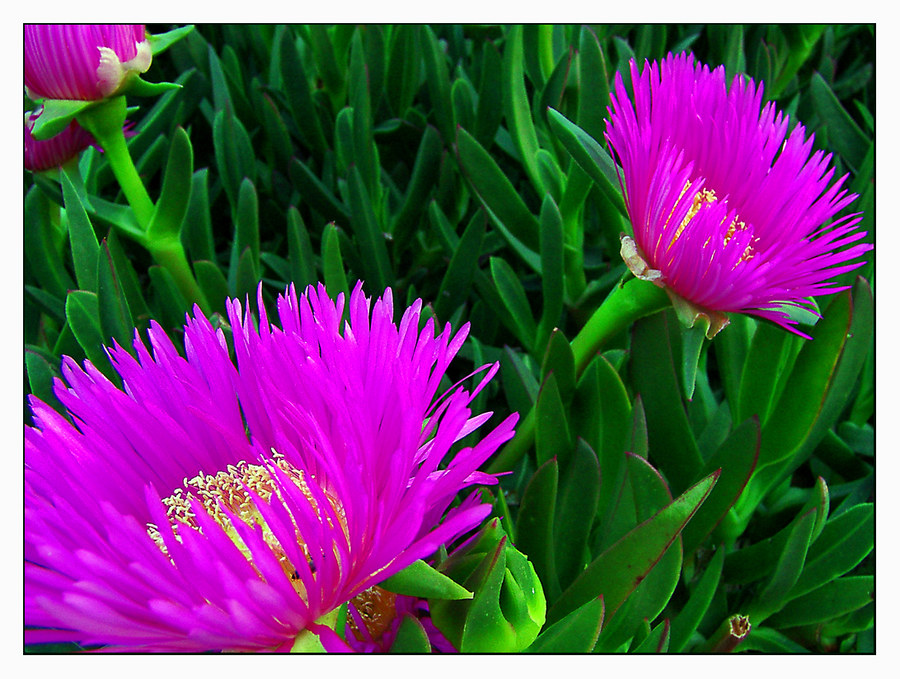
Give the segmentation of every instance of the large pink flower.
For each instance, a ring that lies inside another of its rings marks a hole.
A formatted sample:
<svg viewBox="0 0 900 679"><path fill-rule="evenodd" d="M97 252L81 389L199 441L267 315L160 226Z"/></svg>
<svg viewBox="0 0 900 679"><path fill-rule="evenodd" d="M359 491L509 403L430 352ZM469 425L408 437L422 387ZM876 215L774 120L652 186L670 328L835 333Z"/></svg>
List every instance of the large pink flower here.
<svg viewBox="0 0 900 679"><path fill-rule="evenodd" d="M623 253L631 269L701 309L721 316L721 312L743 312L766 318L800 335L786 308L808 306L807 297L840 291L833 277L863 265L857 258L872 247L858 241L866 234L857 230L860 214L834 217L857 197L841 189L846 176L829 185L835 170L828 168L831 156L812 149L813 140L798 123L788 135L789 120L770 102L762 106L762 85L737 75L728 88L723 67L711 70L688 55L670 55L659 64L631 65L633 102L617 73L605 136L622 166L626 204L634 229L634 241L623 241Z"/></svg>
<svg viewBox="0 0 900 679"><path fill-rule="evenodd" d="M147 39L144 25L88 25L26 24L24 28L24 80L27 93L33 99L58 99L92 101L104 99L116 93L132 74L143 73L149 69L152 58L152 50Z"/></svg>
<svg viewBox="0 0 900 679"><path fill-rule="evenodd" d="M116 345L109 353L125 387L120 390L87 362L84 369L67 357L56 392L69 417L32 398L35 426L25 430L25 643L69 640L124 650L194 651L215 650L288 650L304 629L319 633L327 648L347 647L318 620L416 560L423 558L480 524L491 509L474 494L450 508L462 487L496 480L476 470L512 434L516 416L507 418L475 445L450 455L451 446L486 422L491 413L473 415L468 404L498 368L492 365L472 393L457 384L438 397L439 384L467 334L466 326L454 335L449 327L436 337L432 319L419 331L421 302L413 303L396 325L390 289L372 305L358 284L350 298L348 320L342 331L343 296L334 304L321 285L298 297L292 288L276 302L280 327L269 322L261 302L258 326L236 300L227 304L237 366L232 362L225 336L197 312L184 329L185 358L156 324L148 331L153 355L138 338L134 356Z"/></svg>

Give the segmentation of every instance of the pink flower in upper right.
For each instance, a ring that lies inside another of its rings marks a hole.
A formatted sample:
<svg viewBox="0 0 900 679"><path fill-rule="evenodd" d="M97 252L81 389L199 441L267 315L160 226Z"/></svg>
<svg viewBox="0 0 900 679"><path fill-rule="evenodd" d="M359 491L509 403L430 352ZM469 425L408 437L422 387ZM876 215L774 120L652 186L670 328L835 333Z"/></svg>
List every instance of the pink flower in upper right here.
<svg viewBox="0 0 900 679"><path fill-rule="evenodd" d="M632 272L665 288L677 306L685 300L693 313L710 317L712 335L727 323L726 312L748 313L766 319L804 337L788 313L789 306L811 308L807 297L837 292L847 288L835 284L834 277L863 265L858 258L873 246L859 241L867 234L857 229L862 213L834 217L858 196L841 189L847 175L829 185L835 170L829 167L831 155L812 150L813 140L798 123L788 135L789 121L770 101L762 106L763 86L739 75L728 86L723 66L711 70L688 54L670 55L660 63L645 64L642 70L630 62L633 102L617 72L605 136L623 169L625 202L634 230L634 240L623 235L622 254Z"/></svg>

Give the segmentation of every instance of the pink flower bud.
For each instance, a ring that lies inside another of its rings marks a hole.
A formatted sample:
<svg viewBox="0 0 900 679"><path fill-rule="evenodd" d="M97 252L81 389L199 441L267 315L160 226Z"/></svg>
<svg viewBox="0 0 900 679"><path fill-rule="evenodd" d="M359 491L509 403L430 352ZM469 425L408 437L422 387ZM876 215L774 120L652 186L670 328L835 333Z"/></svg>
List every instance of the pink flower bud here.
<svg viewBox="0 0 900 679"><path fill-rule="evenodd" d="M35 172L47 170L60 166L70 159L75 157L84 149L95 141L92 135L84 129L74 120L60 133L49 139L40 141L33 138L31 131L40 112L39 108L38 110L26 114L24 128L24 165L26 169Z"/></svg>
<svg viewBox="0 0 900 679"><path fill-rule="evenodd" d="M116 93L131 75L147 71L151 63L152 55L144 25L24 25L24 79L27 95L33 99L47 98L90 101L104 99Z"/></svg>

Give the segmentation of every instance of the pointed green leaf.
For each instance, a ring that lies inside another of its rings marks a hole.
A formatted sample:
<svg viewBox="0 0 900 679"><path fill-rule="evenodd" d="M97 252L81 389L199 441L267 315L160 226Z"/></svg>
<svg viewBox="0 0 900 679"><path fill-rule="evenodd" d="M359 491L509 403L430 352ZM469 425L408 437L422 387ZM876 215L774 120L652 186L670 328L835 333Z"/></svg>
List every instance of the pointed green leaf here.
<svg viewBox="0 0 900 679"><path fill-rule="evenodd" d="M100 323L103 333L104 342L112 345L112 339L117 340L126 349L130 347L134 331L134 322L124 290L120 275L116 268L111 252L105 238L100 247L97 276L98 286L97 291Z"/></svg>
<svg viewBox="0 0 900 679"><path fill-rule="evenodd" d="M579 93L577 115L577 123L588 135L595 139L601 139L605 131L606 107L609 103L609 93L610 89L604 53L594 30L587 26L582 26L580 31L578 61Z"/></svg>
<svg viewBox="0 0 900 679"><path fill-rule="evenodd" d="M284 32L281 46L279 66L283 86L281 90L285 94L289 110L302 139L309 148L320 153L324 152L327 146L317 111L311 95L310 83L303 63L290 30Z"/></svg>
<svg viewBox="0 0 900 679"><path fill-rule="evenodd" d="M844 577L828 582L806 594L793 600L768 620L768 624L781 629L794 626L819 624L857 610L874 601L874 575Z"/></svg>
<svg viewBox="0 0 900 679"><path fill-rule="evenodd" d="M390 592L407 596L451 600L469 599L473 598L473 594L450 578L432 567L422 560L416 560L409 566L381 582L378 586Z"/></svg>
<svg viewBox="0 0 900 679"><path fill-rule="evenodd" d="M682 652L709 608L720 581L726 552L725 548L719 548L704 571L702 576L696 586L690 590L687 601L672 621L670 644L672 652Z"/></svg>
<svg viewBox="0 0 900 679"><path fill-rule="evenodd" d="M507 262L503 259L493 256L490 260L491 275L504 305L512 318L514 326L510 328L529 351L534 347L535 336L537 330L525 292L518 277Z"/></svg>
<svg viewBox="0 0 900 679"><path fill-rule="evenodd" d="M543 296L543 306L536 346L539 350L545 345L551 333L561 322L565 293L563 251L563 241L562 218L554 201L549 194L545 196L540 215L540 242L541 276Z"/></svg>
<svg viewBox="0 0 900 679"><path fill-rule="evenodd" d="M442 152L442 145L440 135L435 127L427 126L421 139L402 206L392 221L391 228L395 251L400 253L407 248L413 240L413 235L428 202L427 198L437 182Z"/></svg>
<svg viewBox="0 0 900 679"><path fill-rule="evenodd" d="M215 259L215 249L211 221L208 187L208 168L203 168L193 173L191 180L190 198L183 224L181 235L182 241L189 255L192 261L205 260L211 261Z"/></svg>
<svg viewBox="0 0 900 679"><path fill-rule="evenodd" d="M862 561L874 548L874 513L872 504L863 504L836 516L827 521L818 538L809 549L804 570L789 593L789 599L801 596L848 572Z"/></svg>
<svg viewBox="0 0 900 679"><path fill-rule="evenodd" d="M654 620L663 610L675 590L680 576L682 561L681 539L676 538L653 567L637 585L619 609L609 614L594 650L602 652L616 649L633 637L640 637L636 632L644 622ZM634 507L635 523L646 520L672 501L672 497L665 481L655 469L643 458L629 453L627 457L628 478Z"/></svg>
<svg viewBox="0 0 900 679"><path fill-rule="evenodd" d="M666 653L669 647L670 635L670 620L666 618L655 626L643 641L631 652L639 654L650 653Z"/></svg>
<svg viewBox="0 0 900 679"><path fill-rule="evenodd" d="M162 53L189 33L194 30L194 25L188 25L158 34L148 35L147 38L151 48L152 55L155 56Z"/></svg>
<svg viewBox="0 0 900 679"><path fill-rule="evenodd" d="M528 556L543 586L549 601L553 601L558 595L559 587L555 570L555 561L553 533L558 482L558 467L556 458L552 458L539 467L530 481L523 494L516 524L517 535L519 540L517 547Z"/></svg>
<svg viewBox="0 0 900 679"><path fill-rule="evenodd" d="M338 236L338 229L334 223L330 223L325 226L322 237L322 249L323 271L324 281L330 297L336 298L339 293L344 292L345 299L349 299L349 287L344 267Z"/></svg>
<svg viewBox="0 0 900 679"><path fill-rule="evenodd" d="M78 114L88 108L96 105L98 101L64 100L45 99L41 102L43 107L30 133L35 140L46 140L62 132Z"/></svg>
<svg viewBox="0 0 900 679"><path fill-rule="evenodd" d="M810 79L809 91L815 104L816 110L822 118L828 131L829 140L834 149L854 170L860 168L869 145L869 141L865 134L842 105L837 97L819 73L815 72Z"/></svg>
<svg viewBox="0 0 900 679"><path fill-rule="evenodd" d="M198 260L193 262L193 267L198 284L213 309L225 314L225 302L229 295L229 289L227 279L218 265L208 260Z"/></svg>
<svg viewBox="0 0 900 679"><path fill-rule="evenodd" d="M681 392L675 369L675 361L680 351L673 344L680 339L680 325L667 313L644 317L634 324L630 365L634 390L641 395L646 413L650 449L653 453L655 462L676 490L685 488L699 476L704 466L682 401Z"/></svg>
<svg viewBox="0 0 900 679"><path fill-rule="evenodd" d="M54 378L60 377L59 358L49 356L47 352L32 345L25 345L25 363L28 380L29 390L33 395L54 408L59 412L63 412L64 408L53 393L53 386Z"/></svg>
<svg viewBox="0 0 900 679"><path fill-rule="evenodd" d="M551 372L543 383L536 402L535 441L536 464L540 465L552 458L557 458L560 464L564 466L568 463L573 445L567 421L565 408L560 396L555 375Z"/></svg>
<svg viewBox="0 0 900 679"><path fill-rule="evenodd" d="M548 621L554 623L586 602L602 594L608 610L614 613L660 559L708 495L718 478L716 472L690 488L681 496L634 529L597 557L579 577L562 595L548 613Z"/></svg>
<svg viewBox="0 0 900 679"><path fill-rule="evenodd" d="M573 158L594 181L603 194L622 215L628 217L621 191L614 161L606 150L586 132L551 107L548 111L548 119L553 132Z"/></svg>
<svg viewBox="0 0 900 679"><path fill-rule="evenodd" d="M66 313L67 321L78 343L82 348L87 358L102 372L108 377L114 380L114 373L104 351L105 341L100 323L98 298L96 293L82 290L74 290L69 292L66 301Z"/></svg>
<svg viewBox="0 0 900 679"><path fill-rule="evenodd" d="M490 41L485 41L482 47L482 64L478 94L478 100L472 134L483 147L490 148L501 122L503 112L502 83L502 61L495 45Z"/></svg>
<svg viewBox="0 0 900 679"><path fill-rule="evenodd" d="M51 210L58 212L58 207L52 205L48 199L35 185L30 189L25 197L23 215L23 238L24 252L28 269L43 289L59 299L64 299L68 290L74 287L74 283L66 270L60 252L64 234L59 228L53 225L50 218Z"/></svg>
<svg viewBox="0 0 900 679"><path fill-rule="evenodd" d="M350 215L347 209L334 195L308 166L294 157L291 161L289 172L290 178L292 183L299 193L302 201L320 213L327 219L338 221L345 224L349 221Z"/></svg>
<svg viewBox="0 0 900 679"><path fill-rule="evenodd" d="M435 305L435 312L438 318L445 319L465 302L472 284L473 277L478 267L478 259L480 255L486 224L486 219L482 211L477 211L467 226L454 251L442 280Z"/></svg>
<svg viewBox="0 0 900 679"><path fill-rule="evenodd" d="M360 251L365 253L362 263L366 279L374 289L383 290L393 283L393 273L388 255L383 231L378 223L373 206L367 193L364 181L356 165L351 167L347 183L348 191L347 202L350 206L351 214L350 220Z"/></svg>
<svg viewBox="0 0 900 679"><path fill-rule="evenodd" d="M416 618L411 615L404 615L397 631L389 652L394 653L412 654L415 653L431 653L431 646L428 635L421 623Z"/></svg>
<svg viewBox="0 0 900 679"><path fill-rule="evenodd" d="M147 230L147 237L153 240L172 238L180 238L182 224L188 209L192 187L193 153L189 137L183 128L178 127L173 134L160 196L156 203L152 218Z"/></svg>
<svg viewBox="0 0 900 679"><path fill-rule="evenodd" d="M576 385L574 358L570 344L560 329L556 328L552 333L543 357L541 368L541 377L542 383L552 372L555 377L562 402L567 405L571 401Z"/></svg>
<svg viewBox="0 0 900 679"><path fill-rule="evenodd" d="M556 568L561 588L565 588L578 576L585 566L584 556L590 530L596 513L601 481L600 469L596 455L587 443L579 439L574 447L569 464L563 468L562 477L557 496L557 510L554 534L555 538Z"/></svg>
<svg viewBox="0 0 900 679"><path fill-rule="evenodd" d="M245 178L256 181L256 161L249 135L241 122L232 112L230 106L217 111L213 124L213 140L216 162L221 180L231 205L236 206L241 184Z"/></svg>
<svg viewBox="0 0 900 679"><path fill-rule="evenodd" d="M715 453L704 465L704 475L716 469L723 469L718 482L707 500L686 528L683 534L685 553L693 553L707 535L712 531L738 499L751 476L758 460L760 431L758 421L752 417L737 427L719 447Z"/></svg>
<svg viewBox="0 0 900 679"><path fill-rule="evenodd" d="M450 83L445 55L442 51L431 27L425 25L421 32L426 80L435 123L443 136L445 143L449 145L453 141L456 124L453 118L453 109L450 90Z"/></svg>
<svg viewBox="0 0 900 679"><path fill-rule="evenodd" d="M797 581L803 569L816 517L816 510L808 510L793 524L784 548L779 556L772 576L757 596L754 603L750 605L748 614L752 621L760 622L781 608L788 593Z"/></svg>
<svg viewBox="0 0 900 679"><path fill-rule="evenodd" d="M99 250L99 244L93 228L82 204L76 194L73 184L65 173L60 173L60 179L64 195L70 240L77 282L80 288L87 291L96 291L97 279L97 265Z"/></svg>
<svg viewBox="0 0 900 679"><path fill-rule="evenodd" d="M290 266L290 280L300 289L316 283L318 279L312 247L308 231L299 212L294 206L289 206L287 213L287 224L288 258Z"/></svg>
<svg viewBox="0 0 900 679"><path fill-rule="evenodd" d="M503 96L504 112L508 130L521 157L522 162L532 184L540 196L546 192L537 165L536 155L539 147L525 87L523 50L521 26L513 26L507 34L503 62Z"/></svg>
<svg viewBox="0 0 900 679"><path fill-rule="evenodd" d="M543 631L531 645L524 652L529 653L585 653L590 652L594 645L603 623L604 613L603 600L601 596L586 603Z"/></svg>
<svg viewBox="0 0 900 679"><path fill-rule="evenodd" d="M457 148L460 166L464 174L471 184L480 201L494 221L501 224L526 247L536 252L540 249L539 239L540 227L538 221L530 211L496 162L472 136L460 127L457 131Z"/></svg>

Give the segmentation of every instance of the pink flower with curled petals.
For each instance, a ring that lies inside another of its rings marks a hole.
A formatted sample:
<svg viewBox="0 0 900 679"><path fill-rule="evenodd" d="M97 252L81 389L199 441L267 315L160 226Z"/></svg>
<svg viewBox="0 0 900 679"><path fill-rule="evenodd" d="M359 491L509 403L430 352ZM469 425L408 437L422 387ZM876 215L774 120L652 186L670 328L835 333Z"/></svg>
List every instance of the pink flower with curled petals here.
<svg viewBox="0 0 900 679"><path fill-rule="evenodd" d="M24 79L27 95L33 99L56 99L90 101L101 100L116 94L132 75L146 72L151 65L152 51L143 25L103 25L25 24L24 29Z"/></svg>
<svg viewBox="0 0 900 679"><path fill-rule="evenodd" d="M350 298L347 323L342 327L343 295L332 301L321 284L298 296L292 287L277 300L278 325L270 322L260 299L258 324L235 299L227 304L237 364L231 360L225 337L197 309L185 328L183 357L157 324L148 331L152 352L137 337L134 356L117 345L108 352L125 386L119 390L87 361L83 369L66 357L56 391L69 419L33 397L34 426L25 430L25 643L70 641L132 651L290 650L305 630L317 633L328 651L350 649L321 619L402 569L478 526L491 511L475 492L451 507L463 487L497 482L477 469L513 432L516 416L508 417L476 444L449 456L451 446L486 422L491 413L472 414L469 403L498 369L493 364L472 392L458 384L438 396L440 380L468 334L466 325L454 335L448 325L437 337L432 319L420 330L421 300L414 303L395 324L391 290L372 303L357 284Z"/></svg>
<svg viewBox="0 0 900 679"><path fill-rule="evenodd" d="M710 316L712 334L727 323L727 312L747 313L767 319L801 336L788 312L789 307L811 307L807 297L833 293L847 288L835 285L834 277L863 265L858 258L873 246L859 241L867 234L857 229L862 214L834 217L857 197L841 189L847 175L830 184L835 169L828 167L832 155L812 150L813 140L798 123L788 135L789 122L771 101L762 106L762 85L737 75L728 87L723 66L713 70L695 61L693 55L670 55L660 63L630 64L633 101L617 73L607 124L606 140L621 164L625 201L634 230L634 239L623 237L622 254L632 272L665 288L676 303L686 299L694 312Z"/></svg>

